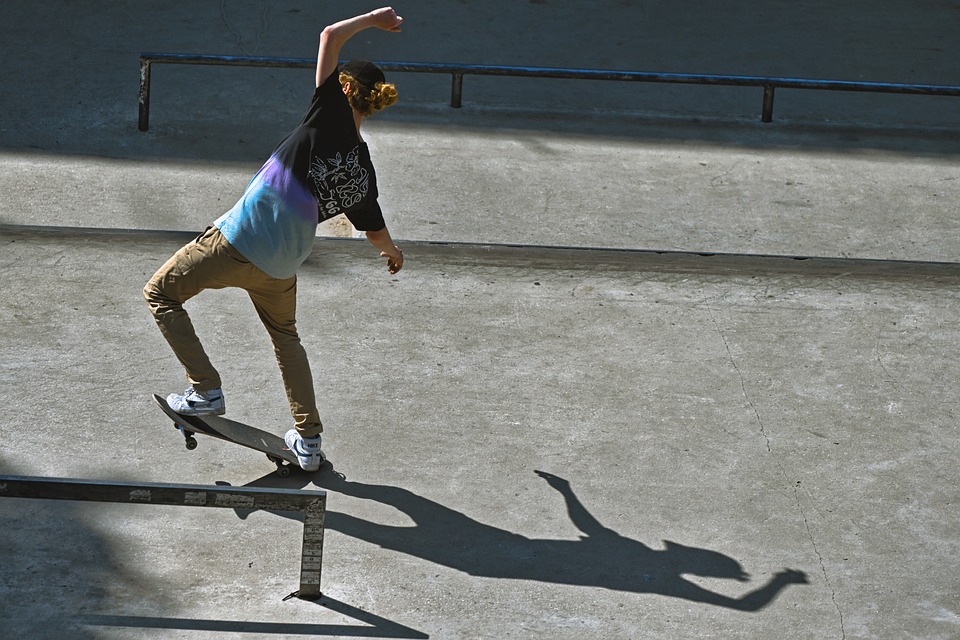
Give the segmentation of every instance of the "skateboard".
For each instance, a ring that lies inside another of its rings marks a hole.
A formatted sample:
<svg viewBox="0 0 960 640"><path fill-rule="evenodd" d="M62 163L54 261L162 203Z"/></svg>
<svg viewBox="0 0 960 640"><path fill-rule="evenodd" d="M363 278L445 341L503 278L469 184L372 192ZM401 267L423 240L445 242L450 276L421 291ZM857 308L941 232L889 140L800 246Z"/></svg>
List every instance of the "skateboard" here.
<svg viewBox="0 0 960 640"><path fill-rule="evenodd" d="M275 435L245 424L219 416L190 416L177 413L170 408L165 399L154 393L153 398L168 417L173 421L175 426L183 435L186 449L193 450L198 446L195 434L201 434L231 442L262 452L277 466L276 474L281 477L289 477L292 468L300 468L296 455L288 449L284 440ZM321 466L326 462L326 455L320 450Z"/></svg>

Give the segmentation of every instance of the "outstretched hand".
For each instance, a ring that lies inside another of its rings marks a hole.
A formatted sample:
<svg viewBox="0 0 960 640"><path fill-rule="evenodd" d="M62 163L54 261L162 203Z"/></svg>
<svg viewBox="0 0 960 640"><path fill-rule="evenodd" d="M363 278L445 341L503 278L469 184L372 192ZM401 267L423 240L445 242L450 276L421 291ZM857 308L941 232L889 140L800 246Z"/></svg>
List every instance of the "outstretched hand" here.
<svg viewBox="0 0 960 640"><path fill-rule="evenodd" d="M400 28L403 22L403 18L399 16L393 8L389 7L384 7L370 12L374 19L374 27L387 31L398 32L402 30Z"/></svg>
<svg viewBox="0 0 960 640"><path fill-rule="evenodd" d="M533 471L542 478L547 481L548 485L554 488L566 487L569 486L569 481L565 479L550 473L538 470Z"/></svg>
<svg viewBox="0 0 960 640"><path fill-rule="evenodd" d="M786 569L775 574L775 578L787 583L802 584L809 584L809 580L807 575L804 571L790 569Z"/></svg>

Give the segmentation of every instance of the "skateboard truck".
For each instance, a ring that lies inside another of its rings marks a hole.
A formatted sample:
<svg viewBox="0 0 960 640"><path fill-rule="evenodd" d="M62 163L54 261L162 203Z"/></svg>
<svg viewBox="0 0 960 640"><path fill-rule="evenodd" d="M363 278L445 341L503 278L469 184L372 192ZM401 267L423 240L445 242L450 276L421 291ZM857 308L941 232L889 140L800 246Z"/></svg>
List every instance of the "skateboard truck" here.
<svg viewBox="0 0 960 640"><path fill-rule="evenodd" d="M187 430L175 422L174 421L174 426L177 430L181 432L184 438L185 442L185 448L188 450L195 450L197 448L198 444L193 432Z"/></svg>

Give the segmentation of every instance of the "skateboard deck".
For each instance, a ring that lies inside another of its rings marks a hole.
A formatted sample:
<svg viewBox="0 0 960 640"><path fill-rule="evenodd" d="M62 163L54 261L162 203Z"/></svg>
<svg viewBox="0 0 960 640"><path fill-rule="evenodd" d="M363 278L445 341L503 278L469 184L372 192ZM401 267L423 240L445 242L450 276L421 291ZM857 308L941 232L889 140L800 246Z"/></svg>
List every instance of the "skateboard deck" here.
<svg viewBox="0 0 960 640"><path fill-rule="evenodd" d="M170 408L165 399L154 393L153 398L168 417L174 422L174 426L184 435L185 447L189 450L195 450L198 444L194 434L200 434L220 439L262 452L276 465L279 477L288 477L293 468L300 469L296 455L288 449L284 440L276 435L242 423L219 416L190 416L177 413ZM321 451L321 466L326 460L326 455Z"/></svg>

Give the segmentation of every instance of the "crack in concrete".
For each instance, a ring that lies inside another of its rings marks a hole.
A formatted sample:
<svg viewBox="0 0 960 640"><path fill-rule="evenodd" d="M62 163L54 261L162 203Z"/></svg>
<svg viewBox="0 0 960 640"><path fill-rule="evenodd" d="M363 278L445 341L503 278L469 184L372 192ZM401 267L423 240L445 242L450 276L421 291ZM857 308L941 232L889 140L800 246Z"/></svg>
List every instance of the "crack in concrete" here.
<svg viewBox="0 0 960 640"><path fill-rule="evenodd" d="M794 498L797 509L803 521L807 537L816 556L825 582L831 594L831 600L838 614L841 636L841 640L845 640L846 636L843 613L837 601L836 592L829 578L823 557L820 552L811 529L810 524L800 498L800 481L796 481L793 487ZM728 341L711 308L707 306L706 309L713 324L724 345L728 357L739 379L742 394L752 411L765 442L768 453L772 453L771 441L757 407L750 397L747 391L744 376L733 354ZM778 458L774 455L774 460L785 482L790 482L786 468Z"/></svg>
<svg viewBox="0 0 960 640"><path fill-rule="evenodd" d="M881 369L886 376L886 381L896 386L896 379L887 368L883 360L884 353L882 349L882 345L884 332L884 319L882 314L879 315L880 320L877 332L877 336L874 348L874 352L875 358Z"/></svg>
<svg viewBox="0 0 960 640"><path fill-rule="evenodd" d="M728 357L738 377L742 394L754 416L764 440L768 452L772 454L772 449L769 437L767 433L761 417L756 406L750 397L746 389L744 376L730 348L729 343L723 331L720 327L713 313L712 309L708 306L706 309L713 324L724 345ZM784 471L781 464L781 471Z"/></svg>
<svg viewBox="0 0 960 640"><path fill-rule="evenodd" d="M247 55L251 55L259 49L262 42L262 36L269 29L268 18L270 7L268 3L263 4L260 16L260 30L254 35L255 40L252 50L247 49L243 42L243 36L231 23L227 14L227 6L228 0L221 0L221 4L220 9L222 22L233 35L235 37L238 48Z"/></svg>
<svg viewBox="0 0 960 640"><path fill-rule="evenodd" d="M802 516L807 536L816 555L819 563L824 580L830 591L831 596L831 600L838 614L841 634L841 640L846 639L844 619L842 611L836 599L836 592L828 576L823 557L819 550L812 532L808 519L802 506L799 493L800 489L800 480L794 486L794 496L798 510ZM786 476L784 468L778 461L778 465Z"/></svg>
<svg viewBox="0 0 960 640"><path fill-rule="evenodd" d="M228 0L221 0L220 7L221 21L235 39L237 48L246 55L252 56L260 49L264 36L270 28L270 2L263 2L261 7L259 28L254 35L252 48L248 48L244 43L244 38L239 29L232 24L228 12ZM267 71L267 75L284 87L294 96L298 93L287 83L271 71Z"/></svg>

